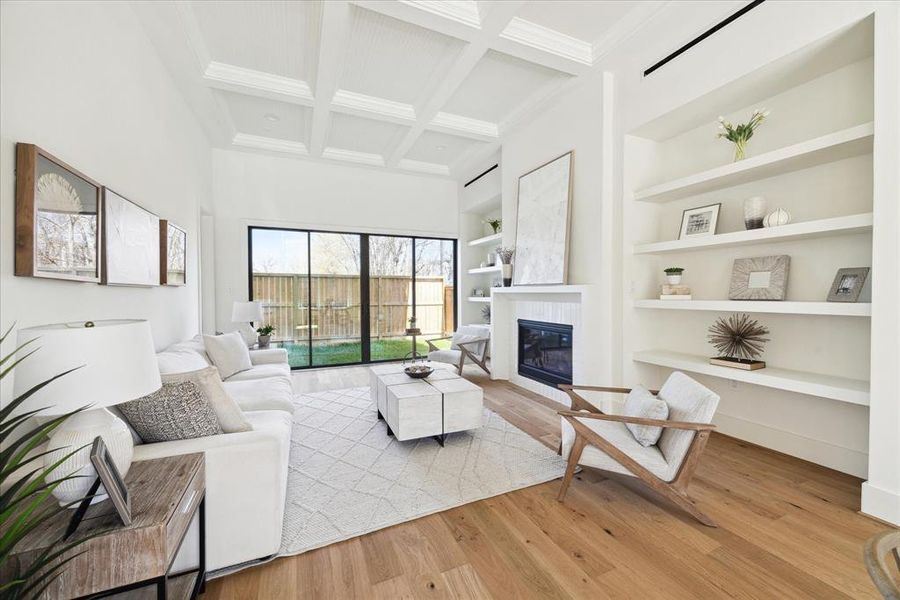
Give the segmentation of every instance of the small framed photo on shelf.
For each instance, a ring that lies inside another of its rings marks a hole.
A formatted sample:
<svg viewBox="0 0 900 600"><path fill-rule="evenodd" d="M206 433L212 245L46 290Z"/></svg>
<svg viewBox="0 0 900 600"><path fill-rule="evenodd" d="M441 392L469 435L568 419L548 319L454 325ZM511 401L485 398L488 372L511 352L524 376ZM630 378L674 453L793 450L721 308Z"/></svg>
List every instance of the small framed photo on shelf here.
<svg viewBox="0 0 900 600"><path fill-rule="evenodd" d="M849 302L854 303L858 301L859 297L867 278L870 269L867 267L860 267L858 268L842 268L838 270L831 287L827 299L830 302Z"/></svg>
<svg viewBox="0 0 900 600"><path fill-rule="evenodd" d="M688 209L683 212L681 227L679 235L679 239L687 239L693 237L702 237L716 235L717 224L721 203L706 206Z"/></svg>
<svg viewBox="0 0 900 600"><path fill-rule="evenodd" d="M762 257L734 259L729 295L729 300L769 300L780 301L785 300L790 263L790 255L775 255Z"/></svg>
<svg viewBox="0 0 900 600"><path fill-rule="evenodd" d="M107 452L106 446L101 437L97 436L94 440L90 455L91 462L97 472L100 482L108 495L123 525L130 525L132 521L131 514L131 499L126 485L114 462Z"/></svg>

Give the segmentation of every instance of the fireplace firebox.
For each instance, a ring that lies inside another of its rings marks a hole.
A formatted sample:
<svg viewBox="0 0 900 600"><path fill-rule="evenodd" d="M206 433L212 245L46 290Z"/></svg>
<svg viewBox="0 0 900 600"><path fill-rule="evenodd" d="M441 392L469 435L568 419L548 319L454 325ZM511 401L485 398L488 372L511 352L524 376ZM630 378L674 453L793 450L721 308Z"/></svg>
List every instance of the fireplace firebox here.
<svg viewBox="0 0 900 600"><path fill-rule="evenodd" d="M572 341L573 327L570 325L518 319L518 373L522 376L555 387L559 384L572 384Z"/></svg>

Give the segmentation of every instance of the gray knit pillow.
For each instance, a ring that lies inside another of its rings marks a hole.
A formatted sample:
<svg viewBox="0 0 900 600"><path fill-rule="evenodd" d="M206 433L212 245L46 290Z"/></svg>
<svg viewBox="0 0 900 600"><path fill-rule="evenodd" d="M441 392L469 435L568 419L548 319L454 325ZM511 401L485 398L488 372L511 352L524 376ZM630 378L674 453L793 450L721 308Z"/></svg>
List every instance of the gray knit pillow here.
<svg viewBox="0 0 900 600"><path fill-rule="evenodd" d="M191 380L174 383L164 383L160 389L150 395L118 405L119 409L129 423L142 439L146 443L180 440L222 434L216 414L197 384Z"/></svg>
<svg viewBox="0 0 900 600"><path fill-rule="evenodd" d="M645 387L638 385L626 396L623 412L625 416L659 420L668 420L669 412L667 403L650 393ZM629 423L626 426L638 442L643 446L648 447L656 444L662 433L662 427L650 425L641 425Z"/></svg>

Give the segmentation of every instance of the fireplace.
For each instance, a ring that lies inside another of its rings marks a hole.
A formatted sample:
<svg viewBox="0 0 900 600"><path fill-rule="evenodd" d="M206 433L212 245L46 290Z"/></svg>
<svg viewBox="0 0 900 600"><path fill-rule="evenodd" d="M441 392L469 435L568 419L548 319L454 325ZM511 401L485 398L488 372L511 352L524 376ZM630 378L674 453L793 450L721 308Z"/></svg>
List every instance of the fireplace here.
<svg viewBox="0 0 900 600"><path fill-rule="evenodd" d="M518 373L522 376L555 387L559 384L572 384L572 341L573 327L570 325L518 319Z"/></svg>

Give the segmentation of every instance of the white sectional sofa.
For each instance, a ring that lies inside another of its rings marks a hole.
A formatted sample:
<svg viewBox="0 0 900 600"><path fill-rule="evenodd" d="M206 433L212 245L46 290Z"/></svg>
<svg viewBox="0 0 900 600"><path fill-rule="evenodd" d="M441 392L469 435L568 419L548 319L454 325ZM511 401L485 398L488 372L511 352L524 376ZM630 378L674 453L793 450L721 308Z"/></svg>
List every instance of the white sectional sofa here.
<svg viewBox="0 0 900 600"><path fill-rule="evenodd" d="M134 451L134 461L198 452L205 452L206 480L206 568L211 571L272 555L279 550L282 531L293 412L290 370L284 349L251 350L252 369L235 374L223 382L225 389L241 407L252 426L252 431L176 441L136 445ZM188 372L206 367L210 364L200 336L178 343L157 354L161 373ZM178 558L176 568L197 565L196 523Z"/></svg>

